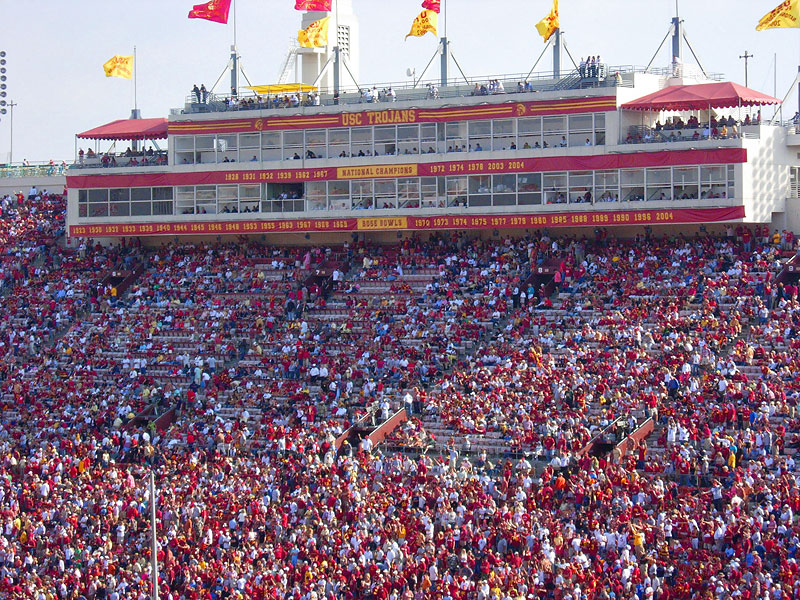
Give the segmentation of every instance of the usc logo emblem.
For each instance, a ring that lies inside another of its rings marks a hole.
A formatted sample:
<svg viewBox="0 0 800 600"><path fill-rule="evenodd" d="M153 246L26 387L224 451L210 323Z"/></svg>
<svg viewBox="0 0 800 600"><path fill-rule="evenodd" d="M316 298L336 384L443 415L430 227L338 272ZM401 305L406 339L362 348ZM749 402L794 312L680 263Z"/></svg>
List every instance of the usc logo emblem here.
<svg viewBox="0 0 800 600"><path fill-rule="evenodd" d="M522 116L526 114L526 109L525 105L521 104L517 104L516 107L516 112L517 116Z"/></svg>
<svg viewBox="0 0 800 600"><path fill-rule="evenodd" d="M263 119L257 119L254 124L254 129L257 131L262 131L264 127L264 123Z"/></svg>

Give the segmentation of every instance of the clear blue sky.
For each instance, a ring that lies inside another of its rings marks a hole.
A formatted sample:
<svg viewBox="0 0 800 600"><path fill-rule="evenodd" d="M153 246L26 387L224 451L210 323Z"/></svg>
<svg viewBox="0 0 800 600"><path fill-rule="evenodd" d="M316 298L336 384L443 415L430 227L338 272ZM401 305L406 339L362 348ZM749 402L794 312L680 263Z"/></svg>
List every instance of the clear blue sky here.
<svg viewBox="0 0 800 600"><path fill-rule="evenodd" d="M14 160L70 159L74 152L74 134L115 119L128 117L133 103L132 85L126 80L103 77L102 64L114 54L129 54L137 45L139 78L138 99L144 117L167 116L170 108L179 107L193 83L212 85L227 62L233 34L232 26L186 19L194 0L79 0L0 0L0 49L8 51L8 92L17 104L14 121ZM778 0L681 0L680 10L692 45L708 71L720 72L735 82L744 83L743 61L738 58L746 49L756 57L750 60L749 87L773 93L773 54L778 53L778 96L782 98L795 75L800 57L800 29L754 31L759 18L778 4ZM528 72L544 45L532 26L550 10L550 0L448 0L448 31L456 58L469 76ZM561 23L573 56L600 54L609 64L647 64L664 36L675 8L674 0L560 0ZM424 68L438 44L433 36L402 41L420 7L420 0L352 0L361 24L361 78L364 83L406 80L406 67ZM291 37L296 34L302 14L294 10L294 0L238 0L238 41L245 68L254 83L274 82ZM0 162L5 162L9 148L9 117L0 117ZM653 64L664 67L670 59L666 48ZM793 115L797 105L796 94L791 96L785 111ZM548 68L549 56L540 65L541 71ZM436 63L429 74L439 74Z"/></svg>

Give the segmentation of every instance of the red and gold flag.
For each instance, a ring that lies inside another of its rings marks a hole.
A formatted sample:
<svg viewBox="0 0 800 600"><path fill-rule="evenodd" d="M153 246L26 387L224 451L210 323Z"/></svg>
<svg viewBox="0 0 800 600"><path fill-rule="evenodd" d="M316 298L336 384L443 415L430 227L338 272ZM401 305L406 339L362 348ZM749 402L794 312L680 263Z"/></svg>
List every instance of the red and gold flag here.
<svg viewBox="0 0 800 600"><path fill-rule="evenodd" d="M195 5L189 13L188 18L192 19L194 18L207 20L219 23L227 24L231 0L210 0L209 2L202 4Z"/></svg>
<svg viewBox="0 0 800 600"><path fill-rule="evenodd" d="M328 45L328 37L330 17L326 17L312 23L307 29L298 31L298 41L301 47L311 48L318 47L324 47Z"/></svg>
<svg viewBox="0 0 800 600"><path fill-rule="evenodd" d="M425 9L434 11L435 13L439 14L441 9L441 0L424 0L422 3L422 7Z"/></svg>
<svg viewBox="0 0 800 600"><path fill-rule="evenodd" d="M555 31L560 28L558 6L558 0L553 0L553 6L549 14L536 25L536 29L543 38L546 43Z"/></svg>
<svg viewBox="0 0 800 600"><path fill-rule="evenodd" d="M332 0L296 0L296 10L303 11L325 11L330 12L332 9Z"/></svg>
<svg viewBox="0 0 800 600"><path fill-rule="evenodd" d="M411 36L419 37L423 36L428 32L432 32L436 35L438 35L437 27L438 23L438 14L432 10L423 10L416 18L413 23L410 31L406 38L406 39Z"/></svg>
<svg viewBox="0 0 800 600"><path fill-rule="evenodd" d="M796 28L800 27L800 2L797 0L786 0L767 14L761 19L756 27L757 31L774 28Z"/></svg>
<svg viewBox="0 0 800 600"><path fill-rule="evenodd" d="M124 56L116 55L108 60L103 66L106 77L119 77L127 79L132 79L133 74L134 56Z"/></svg>

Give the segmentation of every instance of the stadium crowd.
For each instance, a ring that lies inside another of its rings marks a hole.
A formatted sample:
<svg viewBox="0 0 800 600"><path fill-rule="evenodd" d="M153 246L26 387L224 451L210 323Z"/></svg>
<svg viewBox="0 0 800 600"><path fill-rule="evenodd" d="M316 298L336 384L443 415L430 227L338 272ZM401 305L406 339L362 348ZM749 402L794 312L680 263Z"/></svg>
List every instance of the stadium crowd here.
<svg viewBox="0 0 800 600"><path fill-rule="evenodd" d="M251 241L143 247L139 244L65 246L63 197L43 192L4 198L0 204L0 409L0 595L10 599L139 600L150 596L149 472L155 472L160 597L170 599L264 599L663 600L682 598L786 600L800 596L797 447L800 352L797 283L779 277L797 242L730 229L727 235L619 240L601 230L592 239L532 234L521 238L481 240L457 232L381 246L356 241L333 247L271 247ZM356 422L381 424L401 408L410 416L381 447L344 433ZM631 434L650 422L655 430L644 440ZM553 274L552 282L537 278L538 267ZM608 452L597 452L597 442L611 441Z"/></svg>

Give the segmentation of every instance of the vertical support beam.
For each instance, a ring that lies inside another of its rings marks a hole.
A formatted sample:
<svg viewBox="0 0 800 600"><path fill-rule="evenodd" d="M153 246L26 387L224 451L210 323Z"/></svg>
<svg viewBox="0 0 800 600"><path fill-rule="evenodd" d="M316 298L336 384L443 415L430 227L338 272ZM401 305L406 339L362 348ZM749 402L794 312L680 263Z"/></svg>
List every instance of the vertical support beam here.
<svg viewBox="0 0 800 600"><path fill-rule="evenodd" d="M682 22L678 15L672 19L673 26L672 47L672 52L671 63L676 62L681 63L683 62L682 55L682 45L683 33Z"/></svg>
<svg viewBox="0 0 800 600"><path fill-rule="evenodd" d="M333 75L334 83L334 94L337 98L340 94L341 78L341 55L339 46L338 45L334 47L334 71Z"/></svg>
<svg viewBox="0 0 800 600"><path fill-rule="evenodd" d="M561 33L560 28L555 30L554 34L553 53L553 75L554 79L561 79L561 54L562 46Z"/></svg>
<svg viewBox="0 0 800 600"><path fill-rule="evenodd" d="M448 75L449 61L449 44L447 36L441 38L441 68L440 66L441 76L440 87L443 88L447 86L449 77Z"/></svg>
<svg viewBox="0 0 800 600"><path fill-rule="evenodd" d="M231 71L231 97L236 98L238 97L238 76L239 72L238 57L238 52L235 44L231 46L231 62L232 66Z"/></svg>

